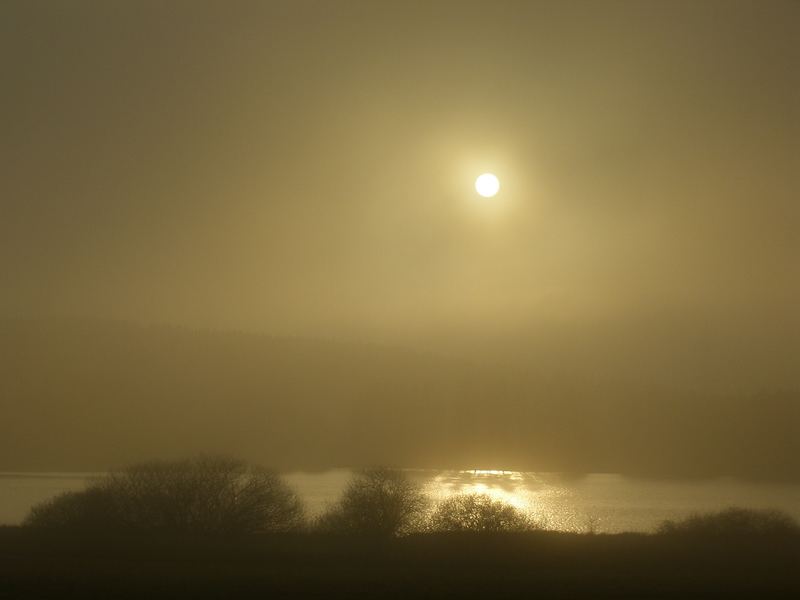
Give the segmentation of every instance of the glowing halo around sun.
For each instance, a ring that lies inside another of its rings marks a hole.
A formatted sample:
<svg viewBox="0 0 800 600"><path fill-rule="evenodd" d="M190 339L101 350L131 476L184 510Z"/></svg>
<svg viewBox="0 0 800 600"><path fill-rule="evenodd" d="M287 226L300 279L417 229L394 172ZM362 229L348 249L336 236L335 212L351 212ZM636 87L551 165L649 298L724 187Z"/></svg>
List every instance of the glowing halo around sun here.
<svg viewBox="0 0 800 600"><path fill-rule="evenodd" d="M478 194L483 197L488 198L494 197L498 193L500 186L498 178L493 173L483 173L475 180L475 188Z"/></svg>

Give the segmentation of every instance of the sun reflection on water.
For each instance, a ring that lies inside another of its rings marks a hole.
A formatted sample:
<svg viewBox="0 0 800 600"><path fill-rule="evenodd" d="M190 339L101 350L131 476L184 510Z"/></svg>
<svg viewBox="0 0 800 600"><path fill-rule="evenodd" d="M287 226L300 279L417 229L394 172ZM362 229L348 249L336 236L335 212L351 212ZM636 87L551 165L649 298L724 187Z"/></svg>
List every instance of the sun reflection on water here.
<svg viewBox="0 0 800 600"><path fill-rule="evenodd" d="M424 485L424 491L435 503L457 494L484 494L497 501L501 501L529 514L542 528L565 531L585 531L591 516L574 513L567 508L570 504L570 492L556 481L550 481L544 474L492 469L472 469L439 472L436 476L427 479Z"/></svg>

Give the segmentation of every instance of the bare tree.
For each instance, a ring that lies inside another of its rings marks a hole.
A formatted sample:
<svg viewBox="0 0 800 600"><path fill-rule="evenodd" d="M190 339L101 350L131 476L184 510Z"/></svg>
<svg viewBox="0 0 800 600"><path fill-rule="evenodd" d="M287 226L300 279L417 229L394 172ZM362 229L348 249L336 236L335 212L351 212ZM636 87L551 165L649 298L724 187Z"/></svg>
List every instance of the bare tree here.
<svg viewBox="0 0 800 600"><path fill-rule="evenodd" d="M345 490L340 501L318 520L318 527L323 531L391 536L406 533L421 516L426 504L426 500L418 485L412 482L402 471L381 467L362 470L355 474Z"/></svg>
<svg viewBox="0 0 800 600"><path fill-rule="evenodd" d="M92 485L86 491L61 496L32 510L26 522L30 525L67 526L91 525L94 507L102 507L102 522L112 527L142 530L157 530L177 532L242 533L265 531L285 531L299 528L303 522L304 509L300 499L278 475L265 469L250 466L241 460L223 457L201 457L179 461L156 461L139 464L114 472Z"/></svg>
<svg viewBox="0 0 800 600"><path fill-rule="evenodd" d="M457 494L449 497L438 504L429 518L426 529L430 531L481 531L490 532L513 531L526 531L537 529L536 523L525 513L511 505L499 500L495 500L485 494Z"/></svg>
<svg viewBox="0 0 800 600"><path fill-rule="evenodd" d="M56 528L73 528L85 531L98 531L118 526L120 522L114 500L101 486L93 485L83 491L77 492L65 492L34 506L25 519L23 525L30 526Z"/></svg>

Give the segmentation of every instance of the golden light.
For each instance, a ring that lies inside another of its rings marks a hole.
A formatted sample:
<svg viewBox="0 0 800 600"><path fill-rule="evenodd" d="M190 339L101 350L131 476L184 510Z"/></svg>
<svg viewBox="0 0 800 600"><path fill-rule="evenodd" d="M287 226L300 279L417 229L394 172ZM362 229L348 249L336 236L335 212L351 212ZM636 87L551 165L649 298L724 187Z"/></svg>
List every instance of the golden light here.
<svg viewBox="0 0 800 600"><path fill-rule="evenodd" d="M499 192L500 184L498 179L493 173L483 173L475 180L475 188L479 195L483 197L488 198L495 196Z"/></svg>

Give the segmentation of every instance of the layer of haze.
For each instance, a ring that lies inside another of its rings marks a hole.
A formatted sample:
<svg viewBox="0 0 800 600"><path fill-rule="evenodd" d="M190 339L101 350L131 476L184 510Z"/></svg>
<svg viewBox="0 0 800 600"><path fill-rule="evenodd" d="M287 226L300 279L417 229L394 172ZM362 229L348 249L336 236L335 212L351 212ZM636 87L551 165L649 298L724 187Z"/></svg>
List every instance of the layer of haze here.
<svg viewBox="0 0 800 600"><path fill-rule="evenodd" d="M532 420L563 397L566 413L553 439L589 419L621 449L641 421L624 403L675 413L673 428L661 431L665 448L681 440L681 424L707 397L748 397L800 389L800 3L790 1L382 2L10 1L0 4L0 317L109 319L398 347L477 365L488 373L468 406L505 405L485 431L470 431L439 448L445 462L494 459L539 467L622 468L612 460L596 465L550 447L550 461L525 461L535 452L499 427L518 404ZM46 418L59 395L34 375L59 362L31 351L2 399L15 405L46 397L25 424ZM382 461L425 461L387 434L339 452L339 463L368 461L371 447ZM440 369L436 385L386 358L387 381L411 380L409 391L456 384ZM795 428L778 434L778 441L799 436L796 395L781 401L767 422ZM479 199L473 179L487 170L498 175L502 188L495 200ZM57 335L65 356L100 351L75 332ZM6 324L5 357L16 356L15 340L46 340L20 331ZM345 387L325 401L322 385L302 391L311 406L348 397ZM731 423L729 441L760 408L749 400ZM397 394L392 410L409 412L407 434L423 408ZM628 420L595 421L612 403ZM767 426L747 440L756 447L772 442ZM456 415L461 382L444 395ZM492 451L463 450L477 434ZM271 411L283 389L278 384L263 401ZM188 394L191 388L165 385L157 393ZM320 375L298 358L298 370L311 380ZM780 447L761 458L774 464L788 448ZM133 407L145 401L127 387L124 395ZM291 464L320 462L308 453ZM672 390L686 398L674 411ZM135 444L121 458L138 458Z"/></svg>

